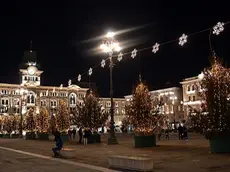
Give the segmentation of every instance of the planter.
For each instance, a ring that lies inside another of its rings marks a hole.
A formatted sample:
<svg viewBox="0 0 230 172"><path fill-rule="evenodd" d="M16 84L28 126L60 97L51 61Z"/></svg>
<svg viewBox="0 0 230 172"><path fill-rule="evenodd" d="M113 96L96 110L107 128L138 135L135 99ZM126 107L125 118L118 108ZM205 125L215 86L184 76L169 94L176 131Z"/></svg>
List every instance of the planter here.
<svg viewBox="0 0 230 172"><path fill-rule="evenodd" d="M55 136L51 134L49 134L48 139L52 141L54 141Z"/></svg>
<svg viewBox="0 0 230 172"><path fill-rule="evenodd" d="M10 134L3 134L3 138L10 138Z"/></svg>
<svg viewBox="0 0 230 172"><path fill-rule="evenodd" d="M93 133L90 137L89 135L88 141L89 145L91 143L101 143L101 135L97 133L94 134Z"/></svg>
<svg viewBox="0 0 230 172"><path fill-rule="evenodd" d="M47 133L38 133L38 139L41 140L49 140L49 134Z"/></svg>
<svg viewBox="0 0 230 172"><path fill-rule="evenodd" d="M77 156L77 151L74 149L67 148L63 148L62 150L61 148L60 154L62 157L67 158L73 158Z"/></svg>
<svg viewBox="0 0 230 172"><path fill-rule="evenodd" d="M0 134L0 138L4 137L3 136L3 134Z"/></svg>
<svg viewBox="0 0 230 172"><path fill-rule="evenodd" d="M36 139L36 135L35 132L26 132L25 139L28 140L32 140Z"/></svg>
<svg viewBox="0 0 230 172"><path fill-rule="evenodd" d="M155 135L152 135L148 136L134 136L134 147L137 148L151 147L156 146L156 137Z"/></svg>
<svg viewBox="0 0 230 172"><path fill-rule="evenodd" d="M63 142L68 141L69 141L69 136L66 134L61 134L61 138Z"/></svg>
<svg viewBox="0 0 230 172"><path fill-rule="evenodd" d="M11 138L19 138L20 135L18 134L11 134Z"/></svg>
<svg viewBox="0 0 230 172"><path fill-rule="evenodd" d="M227 136L218 136L212 137L209 141L210 145L210 149L211 153L230 153L230 135L225 135Z"/></svg>

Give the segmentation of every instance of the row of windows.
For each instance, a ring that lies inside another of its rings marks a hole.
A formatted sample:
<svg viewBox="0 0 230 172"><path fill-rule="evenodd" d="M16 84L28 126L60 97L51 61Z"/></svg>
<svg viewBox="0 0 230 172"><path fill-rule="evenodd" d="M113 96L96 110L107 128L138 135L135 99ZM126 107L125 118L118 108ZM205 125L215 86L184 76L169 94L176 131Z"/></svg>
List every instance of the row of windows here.
<svg viewBox="0 0 230 172"><path fill-rule="evenodd" d="M38 77L34 76L25 76L23 77L25 81L38 81L40 79Z"/></svg>
<svg viewBox="0 0 230 172"><path fill-rule="evenodd" d="M111 102L106 102L106 106L105 104L106 107L111 107ZM117 102L115 102L115 107L119 107L119 103ZM122 102L122 107L126 106L125 105L125 102Z"/></svg>
<svg viewBox="0 0 230 172"><path fill-rule="evenodd" d="M188 99L188 101L196 101L196 97L194 96L189 96Z"/></svg>

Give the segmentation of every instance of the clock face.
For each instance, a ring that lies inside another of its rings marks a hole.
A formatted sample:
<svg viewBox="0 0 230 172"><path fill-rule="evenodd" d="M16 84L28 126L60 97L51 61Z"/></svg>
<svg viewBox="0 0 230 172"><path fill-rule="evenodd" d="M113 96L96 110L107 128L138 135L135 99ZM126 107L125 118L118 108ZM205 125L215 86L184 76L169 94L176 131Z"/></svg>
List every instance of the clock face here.
<svg viewBox="0 0 230 172"><path fill-rule="evenodd" d="M36 73L37 69L36 67L32 66L28 67L27 70L29 75L34 75Z"/></svg>

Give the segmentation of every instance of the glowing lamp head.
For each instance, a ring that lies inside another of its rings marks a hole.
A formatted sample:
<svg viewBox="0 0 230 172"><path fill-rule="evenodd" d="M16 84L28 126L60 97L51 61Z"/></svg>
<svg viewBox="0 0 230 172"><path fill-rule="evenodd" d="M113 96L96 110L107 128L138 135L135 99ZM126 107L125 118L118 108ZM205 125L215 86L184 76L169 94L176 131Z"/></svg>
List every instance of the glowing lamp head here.
<svg viewBox="0 0 230 172"><path fill-rule="evenodd" d="M115 33L113 32L108 32L106 35L107 38L111 38L115 36Z"/></svg>

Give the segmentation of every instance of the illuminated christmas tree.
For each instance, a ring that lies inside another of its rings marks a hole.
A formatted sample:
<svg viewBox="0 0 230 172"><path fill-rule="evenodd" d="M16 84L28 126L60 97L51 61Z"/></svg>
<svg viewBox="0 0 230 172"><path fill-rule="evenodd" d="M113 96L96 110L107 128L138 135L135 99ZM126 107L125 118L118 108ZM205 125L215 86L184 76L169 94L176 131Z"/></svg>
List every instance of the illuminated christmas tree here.
<svg viewBox="0 0 230 172"><path fill-rule="evenodd" d="M0 115L0 134L2 132L3 124L3 117L4 116Z"/></svg>
<svg viewBox="0 0 230 172"><path fill-rule="evenodd" d="M64 132L69 129L70 125L70 119L67 105L65 101L61 100L60 99L58 110L56 117L57 121L57 127L60 132Z"/></svg>
<svg viewBox="0 0 230 172"><path fill-rule="evenodd" d="M193 119L193 123L195 123L195 127L197 128L209 138L212 138L212 136L224 134L230 134L230 70L222 66L220 62L214 57L214 61L211 66L203 71L199 89L200 93L200 96L203 101L201 111L196 111L195 115L189 119Z"/></svg>
<svg viewBox="0 0 230 172"><path fill-rule="evenodd" d="M43 133L48 131L49 127L49 114L46 108L42 107L40 107L39 114L36 115L36 124L38 125L36 125L39 132Z"/></svg>
<svg viewBox="0 0 230 172"><path fill-rule="evenodd" d="M56 118L53 114L50 116L49 123L49 132L55 131L53 130L56 129L57 123Z"/></svg>
<svg viewBox="0 0 230 172"><path fill-rule="evenodd" d="M18 115L14 115L10 116L11 123L12 131L18 131L20 128L20 116Z"/></svg>
<svg viewBox="0 0 230 172"><path fill-rule="evenodd" d="M108 116L109 114L105 112L99 102L99 98L94 94L91 92L89 92L83 100L83 106L77 105L77 111L75 114L75 123L79 125L80 126L88 127L92 128L96 128L100 127L105 124L105 123L108 118Z"/></svg>
<svg viewBox="0 0 230 172"><path fill-rule="evenodd" d="M134 127L134 131L136 135L151 135L161 130L161 127L164 121L164 115L160 114L158 114L159 110L158 109L154 110L154 109L148 87L144 84L141 81L133 91L132 96L132 98L126 106L125 108L126 116L124 120L128 124L132 124Z"/></svg>
<svg viewBox="0 0 230 172"><path fill-rule="evenodd" d="M10 116L4 116L3 119L3 131L8 132L6 133L11 133L12 131L12 122L10 118Z"/></svg>
<svg viewBox="0 0 230 172"><path fill-rule="evenodd" d="M26 112L25 120L25 124L24 122L25 126L24 125L25 130L26 130L30 132L33 132L36 128L36 117L33 109L29 109L27 113Z"/></svg>

